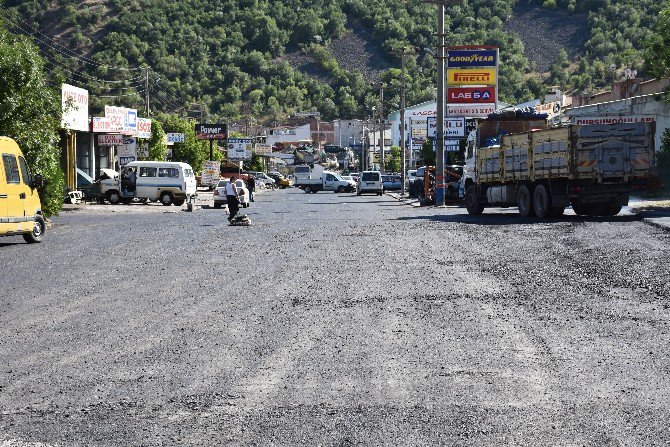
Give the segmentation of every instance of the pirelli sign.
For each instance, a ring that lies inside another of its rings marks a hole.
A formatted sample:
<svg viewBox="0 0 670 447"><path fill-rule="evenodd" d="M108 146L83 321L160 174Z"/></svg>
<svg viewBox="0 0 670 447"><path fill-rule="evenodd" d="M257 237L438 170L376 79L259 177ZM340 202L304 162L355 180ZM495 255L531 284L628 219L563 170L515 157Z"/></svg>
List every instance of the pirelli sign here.
<svg viewBox="0 0 670 447"><path fill-rule="evenodd" d="M447 71L447 81L449 86L495 86L497 83L497 70L494 68L476 68L472 69L460 68L449 68Z"/></svg>

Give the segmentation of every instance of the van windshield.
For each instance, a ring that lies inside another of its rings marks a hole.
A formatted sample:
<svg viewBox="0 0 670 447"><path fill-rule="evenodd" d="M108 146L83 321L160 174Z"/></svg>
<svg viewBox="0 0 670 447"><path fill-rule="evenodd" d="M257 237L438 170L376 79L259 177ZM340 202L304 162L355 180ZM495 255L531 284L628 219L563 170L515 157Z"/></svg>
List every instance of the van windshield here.
<svg viewBox="0 0 670 447"><path fill-rule="evenodd" d="M194 173L192 169L184 169L184 175L186 178L193 177L194 177Z"/></svg>
<svg viewBox="0 0 670 447"><path fill-rule="evenodd" d="M380 181L380 174L378 173L368 172L364 172L362 176L362 181L369 181L371 182L376 181Z"/></svg>

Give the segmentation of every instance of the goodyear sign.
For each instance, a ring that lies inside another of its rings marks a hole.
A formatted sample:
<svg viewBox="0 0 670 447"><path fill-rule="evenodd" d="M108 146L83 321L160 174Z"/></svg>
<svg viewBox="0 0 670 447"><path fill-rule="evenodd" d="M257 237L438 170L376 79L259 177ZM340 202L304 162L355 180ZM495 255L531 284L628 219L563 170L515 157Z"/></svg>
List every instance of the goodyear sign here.
<svg viewBox="0 0 670 447"><path fill-rule="evenodd" d="M460 69L449 68L447 71L448 85L452 86L455 85L496 85L497 81L495 68Z"/></svg>
<svg viewBox="0 0 670 447"><path fill-rule="evenodd" d="M496 56L496 50L449 50L447 58L447 66L451 68L454 67L495 67L497 63Z"/></svg>

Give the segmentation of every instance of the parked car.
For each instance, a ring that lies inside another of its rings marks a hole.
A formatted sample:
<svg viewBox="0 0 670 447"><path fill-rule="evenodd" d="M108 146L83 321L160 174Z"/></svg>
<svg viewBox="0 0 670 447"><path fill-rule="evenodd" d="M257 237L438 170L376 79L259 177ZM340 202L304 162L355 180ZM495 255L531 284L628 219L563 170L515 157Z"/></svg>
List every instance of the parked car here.
<svg viewBox="0 0 670 447"><path fill-rule="evenodd" d="M227 205L226 187L230 180L228 179L221 179L217 185L213 193L214 203L214 208L220 208ZM250 205L250 197L248 189L247 189L243 180L237 179L235 183L238 190L239 198L240 203L244 209ZM243 194L239 194L240 190Z"/></svg>
<svg viewBox="0 0 670 447"><path fill-rule="evenodd" d="M382 175L383 190L393 191L402 190L402 181L401 176L397 175Z"/></svg>
<svg viewBox="0 0 670 447"><path fill-rule="evenodd" d="M357 185L357 195L360 195L364 193L373 193L381 196L383 193L383 186L381 172L379 171L364 171L359 178Z"/></svg>

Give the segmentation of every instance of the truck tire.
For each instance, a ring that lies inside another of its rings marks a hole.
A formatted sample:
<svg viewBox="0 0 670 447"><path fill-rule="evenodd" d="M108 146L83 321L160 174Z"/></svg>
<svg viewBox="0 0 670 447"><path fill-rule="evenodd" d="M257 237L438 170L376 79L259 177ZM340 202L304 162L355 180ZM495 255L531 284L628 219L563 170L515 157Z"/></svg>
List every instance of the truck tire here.
<svg viewBox="0 0 670 447"><path fill-rule="evenodd" d="M552 208L551 203L551 197L545 185L544 184L540 184L535 187L533 194L533 208L537 217L543 219L551 216L551 212Z"/></svg>
<svg viewBox="0 0 670 447"><path fill-rule="evenodd" d="M556 218L563 216L565 209L565 207L552 207L550 216Z"/></svg>
<svg viewBox="0 0 670 447"><path fill-rule="evenodd" d="M529 186L524 184L519 187L517 194L517 204L519 212L523 217L533 217L535 214L533 207L533 197L530 190Z"/></svg>
<svg viewBox="0 0 670 447"><path fill-rule="evenodd" d="M611 203L606 207L604 216L614 216L618 215L622 208L622 206L617 204Z"/></svg>
<svg viewBox="0 0 670 447"><path fill-rule="evenodd" d="M305 193L310 193L312 192L312 188L309 186L305 186L304 189Z"/></svg>
<svg viewBox="0 0 670 447"><path fill-rule="evenodd" d="M345 193L346 188L343 186L339 186L336 192L341 194L344 193Z"/></svg>
<svg viewBox="0 0 670 447"><path fill-rule="evenodd" d="M573 211L574 211L576 215L580 216L584 216L589 214L589 210L590 208L580 203L573 201L571 203Z"/></svg>
<svg viewBox="0 0 670 447"><path fill-rule="evenodd" d="M473 215L480 215L483 213L484 207L479 201L476 186L471 185L466 188L465 199L466 207L468 214Z"/></svg>

